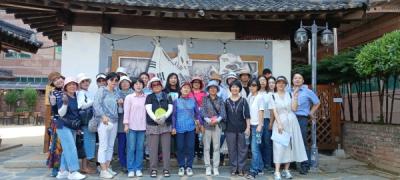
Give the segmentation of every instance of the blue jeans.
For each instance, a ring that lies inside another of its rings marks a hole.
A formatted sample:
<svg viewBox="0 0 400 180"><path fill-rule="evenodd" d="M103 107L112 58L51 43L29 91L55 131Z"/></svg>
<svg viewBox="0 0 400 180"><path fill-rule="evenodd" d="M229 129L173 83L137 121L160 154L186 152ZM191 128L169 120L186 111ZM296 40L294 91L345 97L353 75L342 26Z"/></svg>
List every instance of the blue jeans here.
<svg viewBox="0 0 400 180"><path fill-rule="evenodd" d="M264 168L268 169L273 167L273 160L272 162L273 154L272 142L271 138L272 134L272 130L269 130L269 126L270 120L269 118L264 118L264 124L263 128L262 137L261 151L263 162Z"/></svg>
<svg viewBox="0 0 400 180"><path fill-rule="evenodd" d="M190 131L182 133L178 133L176 134L177 154L178 163L180 168L192 168L193 161L194 157L195 135L195 131L193 130L194 131Z"/></svg>
<svg viewBox="0 0 400 180"><path fill-rule="evenodd" d="M302 116L297 116L298 120L302 135L308 159L309 160L301 162L301 168L306 169L308 169L310 166L310 150L308 146L307 140L308 132L308 117Z"/></svg>
<svg viewBox="0 0 400 180"><path fill-rule="evenodd" d="M127 139L126 137L126 133L123 132L123 133L118 132L117 134L118 142L118 154L119 160L121 167L127 168L127 160L126 151L127 153L126 146Z"/></svg>
<svg viewBox="0 0 400 180"><path fill-rule="evenodd" d="M257 144L257 140L256 136L257 132L256 133L257 125L251 125L251 148L252 156L251 167L250 171L254 173L256 173L260 172L263 168L264 164L263 166L262 156L261 153L260 144ZM261 131L260 133L262 133Z"/></svg>
<svg viewBox="0 0 400 180"><path fill-rule="evenodd" d="M84 148L86 156L87 159L90 160L94 158L95 156L96 138L96 134L94 132L90 132L88 129L88 126L82 126L81 129L83 130L84 134L83 133L84 143Z"/></svg>
<svg viewBox="0 0 400 180"><path fill-rule="evenodd" d="M57 128L57 133L58 137L60 140L62 148L63 149L61 157L60 170L63 171L67 171L71 172L78 171L80 167L79 166L79 162L77 153L77 149L75 143L75 135L74 131L65 126L61 128Z"/></svg>
<svg viewBox="0 0 400 180"><path fill-rule="evenodd" d="M131 128L127 134L127 168L129 172L133 171L142 170L143 161L144 147L145 131L139 131L131 130Z"/></svg>

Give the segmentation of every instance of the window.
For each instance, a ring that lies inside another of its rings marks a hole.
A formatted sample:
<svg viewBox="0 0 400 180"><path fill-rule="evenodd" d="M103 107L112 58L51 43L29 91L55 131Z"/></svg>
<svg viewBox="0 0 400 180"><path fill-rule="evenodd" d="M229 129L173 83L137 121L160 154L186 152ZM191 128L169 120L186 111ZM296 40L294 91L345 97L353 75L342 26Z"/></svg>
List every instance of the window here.
<svg viewBox="0 0 400 180"><path fill-rule="evenodd" d="M55 59L57 60L61 60L62 51L62 47L60 46L58 46L54 48L55 50Z"/></svg>
<svg viewBox="0 0 400 180"><path fill-rule="evenodd" d="M30 59L32 57L31 54L23 53L21 53L13 51L8 51L10 52L6 52L4 56L6 60L7 59Z"/></svg>

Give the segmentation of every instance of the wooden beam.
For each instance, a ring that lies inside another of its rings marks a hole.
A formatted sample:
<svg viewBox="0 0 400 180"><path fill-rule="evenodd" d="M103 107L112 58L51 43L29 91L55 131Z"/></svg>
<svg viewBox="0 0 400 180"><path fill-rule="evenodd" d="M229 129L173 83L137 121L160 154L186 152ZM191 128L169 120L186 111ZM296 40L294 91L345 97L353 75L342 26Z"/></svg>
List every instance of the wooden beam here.
<svg viewBox="0 0 400 180"><path fill-rule="evenodd" d="M111 23L110 18L109 18L105 15L103 15L102 18L102 33L110 34L111 32Z"/></svg>
<svg viewBox="0 0 400 180"><path fill-rule="evenodd" d="M64 27L54 26L50 26L52 27L41 28L37 28L37 31L42 32L46 32L57 31L61 30L62 32L63 28Z"/></svg>
<svg viewBox="0 0 400 180"><path fill-rule="evenodd" d="M45 28L55 26L58 24L54 22L40 22L38 23L34 23L30 24L30 26L32 29L39 28Z"/></svg>
<svg viewBox="0 0 400 180"><path fill-rule="evenodd" d="M24 14L20 15L17 17L18 14L15 15L16 18L20 18L24 20L29 19L40 19L51 18L55 18L56 16L56 14L40 15L34 15Z"/></svg>
<svg viewBox="0 0 400 180"><path fill-rule="evenodd" d="M43 35L46 36L60 35L61 37L62 31L53 31L51 32L43 32Z"/></svg>
<svg viewBox="0 0 400 180"><path fill-rule="evenodd" d="M0 2L0 6L11 8L17 8L33 10L48 11L53 11L51 12L57 11L53 8L60 8L58 7L51 7L51 8L46 6L45 7L43 3L24 3L18 0L1 0Z"/></svg>
<svg viewBox="0 0 400 180"><path fill-rule="evenodd" d="M29 24L37 23L52 22L57 22L57 18L56 17L52 17L50 18L44 18L28 19L23 19L23 22Z"/></svg>

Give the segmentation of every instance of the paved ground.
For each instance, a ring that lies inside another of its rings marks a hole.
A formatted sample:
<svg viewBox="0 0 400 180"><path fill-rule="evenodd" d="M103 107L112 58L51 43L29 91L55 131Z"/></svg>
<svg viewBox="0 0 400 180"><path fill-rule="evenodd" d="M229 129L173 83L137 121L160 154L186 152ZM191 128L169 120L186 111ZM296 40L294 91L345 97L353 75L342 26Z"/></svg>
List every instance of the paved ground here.
<svg viewBox="0 0 400 180"><path fill-rule="evenodd" d="M41 161L38 167L41 168L26 168L30 166L29 164L36 159L45 159L45 154L41 154L43 138L40 134L44 131L42 126L31 127L27 126L12 127L10 126L0 127L0 134L3 139L3 143L12 144L22 143L24 146L0 152L0 179L19 179L23 180L32 179L56 179L49 176L51 172L47 169L40 165L45 161ZM293 173L295 179L319 179L323 180L328 179L337 180L341 179L358 180L358 179L367 180L400 179L400 176L398 176L375 169L370 167L366 164L349 158L338 158L331 156L321 155L320 160L320 164L321 172L304 176L299 174L295 170ZM195 175L192 177L184 177L180 179L184 179L197 180L204 179L245 179L241 177L232 177L230 176L228 167L222 167L220 170L221 175L217 177L206 177L204 171L200 164L194 166ZM26 160L21 165L27 167L23 168L8 168L11 163L17 159L21 159ZM257 179L273 179L272 174L265 174L265 175L257 177ZM174 174L168 179L179 179L177 175L177 168L174 168L171 173ZM126 174L121 173L113 179L128 179ZM99 179L97 175L91 175L86 179ZM145 177L139 179L153 179L149 177L147 172L145 172ZM163 179L162 176L156 179ZM33 165L32 167L37 167Z"/></svg>

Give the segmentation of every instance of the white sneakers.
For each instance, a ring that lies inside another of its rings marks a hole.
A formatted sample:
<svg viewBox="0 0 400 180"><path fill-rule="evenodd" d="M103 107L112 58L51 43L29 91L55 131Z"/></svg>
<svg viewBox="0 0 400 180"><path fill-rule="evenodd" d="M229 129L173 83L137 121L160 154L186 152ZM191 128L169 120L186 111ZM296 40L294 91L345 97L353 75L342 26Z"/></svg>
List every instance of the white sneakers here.
<svg viewBox="0 0 400 180"><path fill-rule="evenodd" d="M178 175L182 177L183 175L184 177L185 171L183 167L182 166L180 169L179 167Z"/></svg>
<svg viewBox="0 0 400 180"><path fill-rule="evenodd" d="M292 179L293 177L290 172L289 170L283 170L282 173L282 177L283 177L287 179Z"/></svg>
<svg viewBox="0 0 400 180"><path fill-rule="evenodd" d="M143 176L143 172L142 174L141 170L137 170L136 173L137 178L138 177L142 177Z"/></svg>
<svg viewBox="0 0 400 180"><path fill-rule="evenodd" d="M85 179L86 177L86 176L76 171L72 173L70 173L67 171L62 171L64 172L59 171L56 177L58 179L62 179L77 180Z"/></svg>
<svg viewBox="0 0 400 180"><path fill-rule="evenodd" d="M281 176L280 172L275 172L274 175L274 180L281 180Z"/></svg>
<svg viewBox="0 0 400 180"><path fill-rule="evenodd" d="M107 170L102 170L100 173L100 178L108 179L112 179L114 176Z"/></svg>
<svg viewBox="0 0 400 180"><path fill-rule="evenodd" d="M219 171L218 168L214 168L213 170L214 174L214 176L218 176L219 175Z"/></svg>
<svg viewBox="0 0 400 180"><path fill-rule="evenodd" d="M187 168L186 170L186 174L189 176L193 176L193 170L191 168Z"/></svg>
<svg viewBox="0 0 400 180"><path fill-rule="evenodd" d="M76 171L72 173L69 173L68 178L70 180L79 180L87 178L86 177L86 176Z"/></svg>
<svg viewBox="0 0 400 180"><path fill-rule="evenodd" d="M59 171L57 174L56 178L59 179L67 179L69 174L69 172L67 171L62 171L64 172Z"/></svg>
<svg viewBox="0 0 400 180"><path fill-rule="evenodd" d="M211 176L212 172L211 171L211 167L207 167L206 170L206 174L207 176Z"/></svg>
<svg viewBox="0 0 400 180"><path fill-rule="evenodd" d="M110 168L106 169L108 170L108 172L112 174L114 176L118 174Z"/></svg>
<svg viewBox="0 0 400 180"><path fill-rule="evenodd" d="M135 173L133 171L129 171L128 176L128 178L132 178L135 177Z"/></svg>

